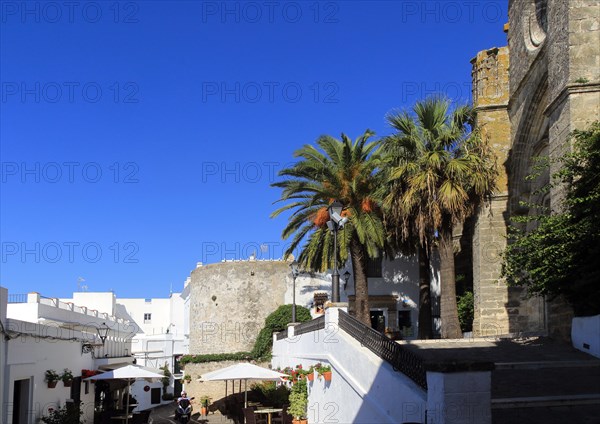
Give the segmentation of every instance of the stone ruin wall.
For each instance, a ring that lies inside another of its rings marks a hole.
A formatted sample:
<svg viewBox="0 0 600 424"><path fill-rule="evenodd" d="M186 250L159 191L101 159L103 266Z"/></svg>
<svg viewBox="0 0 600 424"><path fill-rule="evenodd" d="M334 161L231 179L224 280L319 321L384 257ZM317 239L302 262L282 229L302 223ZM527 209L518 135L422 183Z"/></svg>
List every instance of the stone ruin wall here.
<svg viewBox="0 0 600 424"><path fill-rule="evenodd" d="M226 262L207 265L195 269L191 275L190 334L190 354L229 353L252 350L256 338L267 316L283 304L287 287L291 285L290 269L286 261L244 261L242 262Z"/></svg>
<svg viewBox="0 0 600 424"><path fill-rule="evenodd" d="M498 154L501 167L500 191L490 205L481 211L475 225L473 243L475 306L474 334L483 335L546 331L564 339L569 338L571 310L560 300L546 304L542 299L527 299L522 289L507 288L500 278L501 259L498 254L504 249L507 219L511 214L528 212L519 208L519 200L534 201L534 188L523 180L531 171L531 157L537 154L546 154L557 158L569 149L568 136L574 129L584 129L600 115L600 1L591 0L510 0L509 8L508 48L493 49L479 53L473 61L473 100L478 113L478 124L488 136ZM553 210L557 210L563 197L563 192L559 186L550 193L549 203ZM547 177L557 169L553 167Z"/></svg>

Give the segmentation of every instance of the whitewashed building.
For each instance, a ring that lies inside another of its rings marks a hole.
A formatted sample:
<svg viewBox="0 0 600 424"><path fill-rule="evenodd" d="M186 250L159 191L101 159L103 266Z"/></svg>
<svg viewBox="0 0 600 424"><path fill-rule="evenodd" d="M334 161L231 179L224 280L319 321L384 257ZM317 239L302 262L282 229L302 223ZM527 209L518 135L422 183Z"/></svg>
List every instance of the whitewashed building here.
<svg viewBox="0 0 600 424"><path fill-rule="evenodd" d="M0 369L2 373L2 404L1 419L3 423L37 424L42 416L47 415L51 409L57 409L65 405L67 401L82 402L83 414L87 422L94 422L95 398L94 384L82 381L83 370L106 370L118 367L132 362L131 349L131 340L136 331L132 323L101 311L33 293L25 295L8 295L6 288L0 288L2 328L3 336ZM45 380L46 370L53 370L60 374L68 368L75 378L71 386L67 388L61 381L52 389Z"/></svg>
<svg viewBox="0 0 600 424"><path fill-rule="evenodd" d="M176 358L188 352L189 342L189 332L185 331L185 323L187 319L185 313L187 300L189 312L189 290L182 293L171 293L168 298L118 298L111 292L100 293L94 292L75 292L72 299L62 299L67 301L109 311L117 317L129 321L135 330L132 337L130 353L138 365L150 368L154 371L161 373L159 369L166 364L173 376L167 389L168 393L178 394L180 388L179 383L180 375ZM133 384L132 389L132 394L139 403L137 410L143 410L157 405L163 402L163 383L158 381Z"/></svg>

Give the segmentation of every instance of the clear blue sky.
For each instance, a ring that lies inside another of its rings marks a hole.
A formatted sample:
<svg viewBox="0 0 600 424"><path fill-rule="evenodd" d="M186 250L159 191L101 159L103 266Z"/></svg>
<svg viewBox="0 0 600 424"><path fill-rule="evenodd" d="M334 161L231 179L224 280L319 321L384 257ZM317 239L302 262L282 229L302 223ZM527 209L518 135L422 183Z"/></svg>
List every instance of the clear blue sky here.
<svg viewBox="0 0 600 424"><path fill-rule="evenodd" d="M2 249L0 284L13 293L37 291L47 296L70 296L81 276L90 291L114 290L119 297L162 297L179 290L196 263L244 257L256 250L259 257L280 257L285 246L280 236L286 218L269 219L279 192L269 186L278 170L292 159L292 151L324 134L339 135L342 131L354 138L369 127L381 135L389 133L384 117L391 109L404 107L437 90L461 101L469 100L470 60L480 50L505 45L506 1L455 1L223 2L203 1L77 2L69 7L62 2L0 2L0 76L1 232Z"/></svg>

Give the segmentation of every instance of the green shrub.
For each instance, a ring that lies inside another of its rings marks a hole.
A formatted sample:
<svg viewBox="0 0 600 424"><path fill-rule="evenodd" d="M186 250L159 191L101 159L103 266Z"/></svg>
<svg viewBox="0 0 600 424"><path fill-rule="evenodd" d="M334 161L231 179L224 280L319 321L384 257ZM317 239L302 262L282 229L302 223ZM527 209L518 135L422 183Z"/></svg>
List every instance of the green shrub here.
<svg viewBox="0 0 600 424"><path fill-rule="evenodd" d="M274 332L279 332L285 330L292 319L292 305L282 305L265 319L265 325L258 336L252 351L252 356L256 359L269 359L272 348L272 336ZM298 305L296 307L296 322L303 322L310 321L312 318L308 309Z"/></svg>
<svg viewBox="0 0 600 424"><path fill-rule="evenodd" d="M258 383L251 386L252 392L266 404L278 408L282 407L284 405L289 403L290 390L284 385L277 386L274 382L261 382L263 383Z"/></svg>
<svg viewBox="0 0 600 424"><path fill-rule="evenodd" d="M80 402L80 405L76 407L75 405L62 407L58 409L50 410L49 414L41 418L41 421L46 424L79 424L85 421L85 420L82 421L83 410Z"/></svg>
<svg viewBox="0 0 600 424"><path fill-rule="evenodd" d="M467 332L472 331L472 328L474 316L474 300L473 293L467 290L462 296L458 296L457 305L459 320L462 332Z"/></svg>
<svg viewBox="0 0 600 424"><path fill-rule="evenodd" d="M161 380L162 383L165 389L166 391L166 389L170 384L171 377L172 375L169 369L168 364L169 363L165 362L164 366L160 367L160 368L163 372L164 377Z"/></svg>
<svg viewBox="0 0 600 424"><path fill-rule="evenodd" d="M308 398L307 387L307 383L305 379L301 379L294 383L292 387L291 392L289 396L289 401L290 405L288 411L288 413L297 419L302 419L306 418L307 414Z"/></svg>
<svg viewBox="0 0 600 424"><path fill-rule="evenodd" d="M193 355L183 355L179 361L182 366L188 363L205 363L209 362L232 361L238 361L249 360L254 359L250 352L238 352L234 353L211 354Z"/></svg>

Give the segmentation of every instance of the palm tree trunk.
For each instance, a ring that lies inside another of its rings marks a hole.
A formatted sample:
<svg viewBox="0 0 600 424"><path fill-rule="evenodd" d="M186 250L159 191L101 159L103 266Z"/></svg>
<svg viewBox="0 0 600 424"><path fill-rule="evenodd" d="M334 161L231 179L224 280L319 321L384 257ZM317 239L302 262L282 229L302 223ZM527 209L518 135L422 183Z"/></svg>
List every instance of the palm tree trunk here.
<svg viewBox="0 0 600 424"><path fill-rule="evenodd" d="M370 317L370 311L368 295L368 283L366 269L366 265L367 255L363 247L358 240L353 237L353 238L350 244L350 250L352 265L354 273L355 289L355 317L366 325L371 326Z"/></svg>
<svg viewBox="0 0 600 424"><path fill-rule="evenodd" d="M448 219L444 219L444 225L440 232L440 244L439 248L440 256L441 298L440 312L441 318L441 333L442 338L462 338L462 333L459 322L457 309L455 279L454 250L452 236L452 224Z"/></svg>
<svg viewBox="0 0 600 424"><path fill-rule="evenodd" d="M430 261L428 251L424 246L420 245L418 253L419 267L419 301L418 336L419 339L429 339L433 338L432 327L432 317L431 302L430 287L431 283L430 274Z"/></svg>

